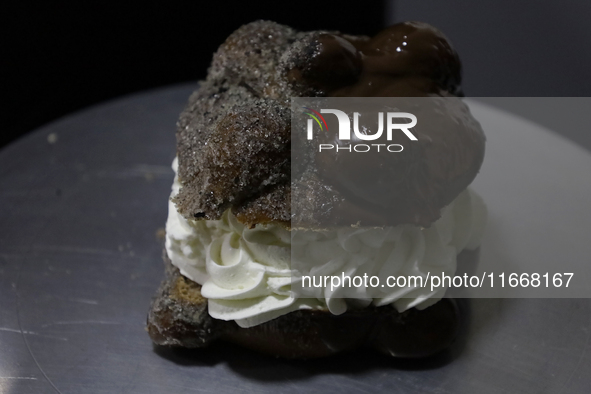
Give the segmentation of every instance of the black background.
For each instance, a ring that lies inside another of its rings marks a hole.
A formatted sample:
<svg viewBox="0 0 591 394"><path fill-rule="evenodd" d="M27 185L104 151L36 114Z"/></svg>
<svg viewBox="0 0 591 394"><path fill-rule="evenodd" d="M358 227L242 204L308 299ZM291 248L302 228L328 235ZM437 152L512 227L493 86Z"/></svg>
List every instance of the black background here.
<svg viewBox="0 0 591 394"><path fill-rule="evenodd" d="M0 147L31 130L69 113L121 95L171 84L197 80L204 77L213 53L229 34L241 25L259 19L269 19L304 30L319 29L334 29L356 34L372 34L386 25L404 20L425 21L441 29L449 38L461 56L464 71L463 86L466 96L477 97L506 96L547 97L591 96L591 28L588 21L591 11L591 3L578 0L545 1L531 0L479 0L473 3L462 0L376 0L354 1L319 0L283 1L147 1L131 0L116 2L32 1L12 2L0 7L1 55L0 92L2 100L0 115ZM555 101L549 101L547 106L516 110L511 100L497 102L503 109L518 113L553 129L584 146L591 146L591 134L579 124L564 125L555 112ZM575 102L583 111L589 101L579 100ZM563 109L568 110L573 102L568 101Z"/></svg>
<svg viewBox="0 0 591 394"><path fill-rule="evenodd" d="M105 100L132 92L185 81L195 81L204 77L213 53L229 34L243 24L259 19L270 19L302 30L321 29L341 29L353 34L372 34L384 26L385 1L365 1L360 8L359 3L330 0L314 1L305 0L291 1L147 1L131 0L118 2L31 1L13 2L2 6L0 24L2 29L1 86L2 101L0 146L35 128L71 112Z"/></svg>

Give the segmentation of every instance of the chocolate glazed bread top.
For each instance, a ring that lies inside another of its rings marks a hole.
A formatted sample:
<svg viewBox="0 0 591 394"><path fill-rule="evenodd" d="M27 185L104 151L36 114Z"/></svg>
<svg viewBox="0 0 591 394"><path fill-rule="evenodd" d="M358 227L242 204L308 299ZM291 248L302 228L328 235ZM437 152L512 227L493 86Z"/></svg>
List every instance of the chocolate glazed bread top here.
<svg viewBox="0 0 591 394"><path fill-rule="evenodd" d="M473 181L483 161L485 138L479 125L459 99L441 99L434 104L445 117L436 119L438 127L422 127L408 156L394 155L373 163L386 168L393 181L385 183L378 202L370 196L352 195L364 175L353 155L323 159L304 157L297 162L296 177L291 179L290 97L450 97L461 95L461 65L457 55L442 33L427 24L408 22L389 27L372 38L352 36L326 31L302 32L269 21L258 21L241 27L231 35L215 54L207 78L191 97L179 120L177 129L179 172L182 188L174 200L180 213L187 218L218 219L229 207L240 221L250 226L260 223L279 222L292 227L319 228L329 214L331 221L339 225L357 224L356 218L363 217L362 225L383 225L414 224L426 227L439 218L441 208L448 204ZM307 201L306 206L298 206L298 216L292 216L292 201ZM326 134L323 138L339 143L335 134Z"/></svg>

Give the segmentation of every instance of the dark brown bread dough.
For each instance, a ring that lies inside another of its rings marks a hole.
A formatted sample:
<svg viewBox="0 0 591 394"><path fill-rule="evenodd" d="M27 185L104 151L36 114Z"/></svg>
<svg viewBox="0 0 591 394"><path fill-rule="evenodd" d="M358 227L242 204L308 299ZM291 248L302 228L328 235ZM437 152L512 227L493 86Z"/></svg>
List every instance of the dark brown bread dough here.
<svg viewBox="0 0 591 394"><path fill-rule="evenodd" d="M297 164L302 167L297 178L290 178L290 98L296 96L446 96L461 94L460 81L461 67L457 54L439 31L425 23L409 22L390 27L372 38L347 36L336 32L299 32L273 22L259 21L241 27L231 35L216 53L206 79L191 97L179 120L177 129L179 172L182 188L174 200L180 213L187 218L219 219L225 210L231 208L240 221L250 226L260 223L279 222L296 227L318 228L326 212L340 212L343 224L348 225L346 212L357 212L358 207L345 198L346 191L331 176L331 171L316 171L311 164L314 157L305 157ZM441 208L448 204L472 181L481 165L484 153L484 136L477 122L467 121L453 142L456 148L446 150L446 144L430 144L429 137L418 141L419 150L444 149L439 154L417 155L417 163L406 161L396 164L395 172L406 175L396 193L404 192L404 196L391 195L391 204L401 207L388 218L388 225L409 224L427 226L439 217ZM365 207L370 226L374 217L380 217L383 206L370 209ZM291 196L296 201L311 202L305 207L297 207L298 217L292 216ZM422 163L422 171L414 171L418 161L435 157L437 162ZM406 45L402 51L396 50L403 41Z"/></svg>
<svg viewBox="0 0 591 394"><path fill-rule="evenodd" d="M280 357L305 359L322 357L362 347L370 347L380 352L397 357L415 358L428 356L447 348L456 337L460 328L460 312L454 300L445 299L422 311L414 309L399 313L392 306L374 307L349 311L341 315L332 315L329 311L311 310L298 310L250 328L241 328L234 322L214 319L207 312L207 300L201 296L200 285L182 276L165 255L166 277L153 301L147 320L147 330L154 343L158 345L193 348L205 347L217 340L231 342L256 351Z"/></svg>

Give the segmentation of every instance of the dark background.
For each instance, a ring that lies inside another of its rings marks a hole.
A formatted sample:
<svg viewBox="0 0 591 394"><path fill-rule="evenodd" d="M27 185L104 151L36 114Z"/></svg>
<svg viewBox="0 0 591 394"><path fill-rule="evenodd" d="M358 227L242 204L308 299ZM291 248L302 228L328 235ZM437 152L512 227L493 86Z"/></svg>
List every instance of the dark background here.
<svg viewBox="0 0 591 394"><path fill-rule="evenodd" d="M259 19L269 19L301 29L345 29L352 33L372 33L384 26L384 3L380 1L366 1L363 7L351 6L341 1L329 0L318 1L300 0L292 2L274 1L167 1L131 0L114 2L17 2L2 6L2 54L1 58L3 106L1 124L2 135L0 146L22 134L68 113L111 98L137 91L185 81L194 81L204 77L213 53L229 34L243 24ZM333 17L335 8L339 10L337 18Z"/></svg>
<svg viewBox="0 0 591 394"><path fill-rule="evenodd" d="M591 96L591 50L591 29L587 20L591 15L591 3L572 0L539 2L534 0L481 0L474 2L455 0L394 1L390 0L352 1L319 0L281 1L149 1L129 0L120 2L24 1L3 5L0 12L1 44L1 95L3 102L0 121L0 147L21 135L61 116L96 103L136 91L203 78L213 52L231 32L241 25L257 19L270 19L301 29L336 29L355 34L372 34L387 24L403 20L423 20L441 28L455 45L464 63L464 85L467 96Z"/></svg>
<svg viewBox="0 0 591 394"><path fill-rule="evenodd" d="M424 0L420 1L398 0L395 4L395 12L391 12L390 23L400 20L422 20L439 28L447 35L459 53L464 67L463 83L469 96L502 97L509 96L540 97L591 96L591 1L571 0L481 0L474 1L456 0Z"/></svg>
<svg viewBox="0 0 591 394"><path fill-rule="evenodd" d="M388 23L405 20L421 20L436 26L446 34L460 55L463 66L463 87L467 96L477 97L486 103L526 118L547 128L591 151L591 135L588 118L591 110L591 1L571 0L486 0L469 1L462 0L396 0L388 3L390 7ZM544 99L519 100L515 97L539 97ZM503 100L487 99L491 97L509 97Z"/></svg>

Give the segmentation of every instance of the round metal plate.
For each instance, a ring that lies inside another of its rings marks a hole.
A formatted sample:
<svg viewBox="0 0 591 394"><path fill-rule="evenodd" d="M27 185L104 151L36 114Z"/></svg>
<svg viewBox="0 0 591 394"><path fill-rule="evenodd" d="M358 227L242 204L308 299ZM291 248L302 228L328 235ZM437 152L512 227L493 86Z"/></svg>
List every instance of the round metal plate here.
<svg viewBox="0 0 591 394"><path fill-rule="evenodd" d="M153 348L143 326L151 298L163 276L161 231L166 219L167 201L173 176L169 166L175 154L175 121L195 85L181 85L119 99L61 119L0 151L0 393L162 393L166 392L269 393L346 393L350 392L427 393L584 393L591 387L591 302L587 299L479 299L463 302L468 317L462 338L448 351L433 358L419 361L396 360L370 352L358 352L316 361L281 361L227 345L220 344L206 350L176 351ZM564 148L564 161L585 154L582 150ZM479 184L486 186L484 175Z"/></svg>

